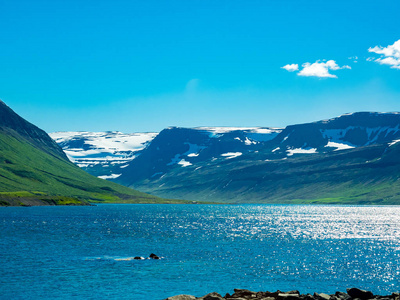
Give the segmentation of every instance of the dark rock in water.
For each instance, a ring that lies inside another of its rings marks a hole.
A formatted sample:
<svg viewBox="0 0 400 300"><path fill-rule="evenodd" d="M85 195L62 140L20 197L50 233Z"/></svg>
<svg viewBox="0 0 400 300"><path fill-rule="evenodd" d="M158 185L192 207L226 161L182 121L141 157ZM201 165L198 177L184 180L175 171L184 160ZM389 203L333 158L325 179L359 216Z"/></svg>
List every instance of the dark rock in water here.
<svg viewBox="0 0 400 300"><path fill-rule="evenodd" d="M160 259L160 257L152 253L152 255L151 253L149 257L152 259Z"/></svg>
<svg viewBox="0 0 400 300"><path fill-rule="evenodd" d="M342 300L349 300L352 298L346 293L337 291L335 294L336 297Z"/></svg>
<svg viewBox="0 0 400 300"><path fill-rule="evenodd" d="M351 289L347 289L347 294L354 299L354 298L358 298L362 300L369 299L373 298L374 296L372 292L363 290L356 288L349 288Z"/></svg>
<svg viewBox="0 0 400 300"><path fill-rule="evenodd" d="M275 297L271 297L270 294L272 293L268 292L257 292L256 295L256 299L270 300L274 300L277 298Z"/></svg>
<svg viewBox="0 0 400 300"><path fill-rule="evenodd" d="M248 290L246 289L234 289L234 294L230 297L233 298L240 298L251 297L255 298L256 297L256 293Z"/></svg>
<svg viewBox="0 0 400 300"><path fill-rule="evenodd" d="M212 293L211 293L199 298L196 299L200 300L224 300L224 298L219 294L215 292L214 292Z"/></svg>
<svg viewBox="0 0 400 300"><path fill-rule="evenodd" d="M369 300L367 299L376 300L400 300L400 296L398 292L391 295L383 296L378 295L374 296L372 292L362 290L355 288L347 289L348 294L341 292L337 292L333 295L329 295L325 293L314 293L314 295L308 294L305 295L296 290L285 292L277 291L273 293L267 291L265 292L261 291L255 292L245 289L234 289L234 292L231 296L228 292L223 298L220 294L214 292L201 297L196 297L188 295L181 295L170 297L164 300Z"/></svg>
<svg viewBox="0 0 400 300"><path fill-rule="evenodd" d="M264 292L264 295L262 296L267 297L277 298L280 293L284 293L282 292L278 290L279 291L273 292Z"/></svg>
<svg viewBox="0 0 400 300"><path fill-rule="evenodd" d="M302 300L314 300L314 297L310 294L305 294L307 295L302 295L300 296ZM348 296L347 293L346 295Z"/></svg>
<svg viewBox="0 0 400 300"><path fill-rule="evenodd" d="M330 295L323 293L314 293L314 299L319 300L328 300L332 297Z"/></svg>
<svg viewBox="0 0 400 300"><path fill-rule="evenodd" d="M183 295L179 295L171 297L166 298L165 300L195 300L196 298L196 297L191 295L187 295L181 294Z"/></svg>
<svg viewBox="0 0 400 300"><path fill-rule="evenodd" d="M143 259L145 258L136 256L135 255L134 260L145 260Z"/></svg>

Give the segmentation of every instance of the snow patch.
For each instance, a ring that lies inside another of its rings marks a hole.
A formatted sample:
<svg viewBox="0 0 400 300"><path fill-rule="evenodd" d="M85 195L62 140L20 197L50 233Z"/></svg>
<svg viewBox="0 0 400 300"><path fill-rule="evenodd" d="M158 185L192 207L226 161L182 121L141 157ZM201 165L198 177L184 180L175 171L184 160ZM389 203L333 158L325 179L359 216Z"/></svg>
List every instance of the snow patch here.
<svg viewBox="0 0 400 300"><path fill-rule="evenodd" d="M249 140L246 136L245 144L247 145L258 144L254 141Z"/></svg>
<svg viewBox="0 0 400 300"><path fill-rule="evenodd" d="M98 176L98 178L105 179L113 179L117 178L123 174L112 174L110 175L106 175Z"/></svg>
<svg viewBox="0 0 400 300"><path fill-rule="evenodd" d="M389 147L394 145L399 142L400 142L400 139L396 140L393 140L390 144L389 142Z"/></svg>
<svg viewBox="0 0 400 300"><path fill-rule="evenodd" d="M395 134L399 132L400 126L396 125L395 127L386 126L382 127L375 127L353 126L349 126L345 128L341 129L332 129L320 130L323 137L327 139L331 142L340 144L344 144L354 148L356 146L349 143L345 142L345 137L348 131L356 129L360 129L365 131L368 136L368 142L364 145L369 145L375 143L382 134L384 134L386 138L390 134Z"/></svg>
<svg viewBox="0 0 400 300"><path fill-rule="evenodd" d="M189 162L184 160L185 159L182 159L177 163L183 167L186 167L191 165L193 164Z"/></svg>
<svg viewBox="0 0 400 300"><path fill-rule="evenodd" d="M69 159L80 167L89 168L93 167L99 164L112 167L118 171L118 165L124 165L120 167L127 167L129 162L136 158L140 154L137 152L142 150L156 137L158 133L139 133L125 134L117 131L109 132L93 132L84 131L80 132L57 132L49 134L52 139L61 146ZM101 176L111 176L103 173Z"/></svg>
<svg viewBox="0 0 400 300"><path fill-rule="evenodd" d="M203 146L200 146L196 144L192 144L187 142L184 143L187 145L189 145L189 150L182 154L191 157L193 157L198 156L201 151L207 147Z"/></svg>
<svg viewBox="0 0 400 300"><path fill-rule="evenodd" d="M227 153L222 154L220 155L227 158L225 159L230 159L241 156L243 154L240 152L229 152Z"/></svg>
<svg viewBox="0 0 400 300"><path fill-rule="evenodd" d="M198 127L194 130L199 130L203 131L208 132L210 138L216 138L224 134L229 133L235 131L240 131L244 132L246 136L253 140L258 141L266 141L272 139L284 129L278 128L253 127ZM238 137L234 139L239 139Z"/></svg>
<svg viewBox="0 0 400 300"><path fill-rule="evenodd" d="M342 150L356 148L353 146L351 146L347 144L342 143L338 143L329 141L327 145L323 146L326 147L338 148L333 151L338 151Z"/></svg>
<svg viewBox="0 0 400 300"><path fill-rule="evenodd" d="M312 154L317 153L317 149L315 148L309 148L305 149L301 148L296 148L294 149L288 149L286 150L288 154L287 155L287 156L291 156L295 154Z"/></svg>

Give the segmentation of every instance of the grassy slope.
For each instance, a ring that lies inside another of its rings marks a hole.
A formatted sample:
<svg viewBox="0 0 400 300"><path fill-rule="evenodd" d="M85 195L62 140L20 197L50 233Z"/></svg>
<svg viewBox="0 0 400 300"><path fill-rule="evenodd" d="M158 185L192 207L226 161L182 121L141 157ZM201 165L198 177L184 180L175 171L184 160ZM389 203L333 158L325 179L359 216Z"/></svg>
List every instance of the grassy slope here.
<svg viewBox="0 0 400 300"><path fill-rule="evenodd" d="M238 203L298 203L333 204L400 204L400 144L389 147L382 145L370 146L357 149L339 151L329 154L304 155L279 161L266 161L257 154L207 165L197 171L190 167L177 169L160 179L152 181L147 180L135 184L135 188L161 196L206 201L220 201Z"/></svg>
<svg viewBox="0 0 400 300"><path fill-rule="evenodd" d="M169 203L177 201L163 199L133 190L108 181L97 178L88 174L63 158L53 154L44 152L17 133L9 134L8 130L0 130L0 205L47 205L62 204L69 205L84 204L90 202L113 203Z"/></svg>

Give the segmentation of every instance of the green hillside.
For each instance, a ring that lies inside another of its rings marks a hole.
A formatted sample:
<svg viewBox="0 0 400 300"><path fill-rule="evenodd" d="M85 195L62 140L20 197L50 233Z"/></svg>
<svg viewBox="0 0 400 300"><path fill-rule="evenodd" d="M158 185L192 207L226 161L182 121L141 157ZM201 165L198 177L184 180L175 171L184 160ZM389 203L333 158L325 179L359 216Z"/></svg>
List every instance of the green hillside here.
<svg viewBox="0 0 400 300"><path fill-rule="evenodd" d="M168 202L169 201L133 190L105 180L97 178L86 173L71 163L60 157L46 153L32 145L17 134L11 136L0 129L0 201L2 205L16 205L55 204L79 204L87 202L152 203Z"/></svg>
<svg viewBox="0 0 400 300"><path fill-rule="evenodd" d="M63 152L53 140L43 131L20 117L0 100L0 206L17 205L83 205L91 203L160 203L183 202L163 199L150 195L89 175L69 161Z"/></svg>
<svg viewBox="0 0 400 300"><path fill-rule="evenodd" d="M154 180L144 180L135 184L134 187L164 197L182 198L201 201L217 201L229 203L285 203L300 204L400 204L400 142L392 146L385 144L368 146L325 154L301 155L273 161L266 160L261 152L241 156L236 159L222 161L215 160L211 162L205 163L203 167L196 170L191 165L185 168L175 169L161 178Z"/></svg>

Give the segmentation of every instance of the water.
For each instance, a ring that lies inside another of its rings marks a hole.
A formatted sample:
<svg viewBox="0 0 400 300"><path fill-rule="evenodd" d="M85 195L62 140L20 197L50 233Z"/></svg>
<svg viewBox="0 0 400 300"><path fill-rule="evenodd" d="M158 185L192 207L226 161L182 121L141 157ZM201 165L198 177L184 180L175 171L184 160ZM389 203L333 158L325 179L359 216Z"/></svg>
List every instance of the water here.
<svg viewBox="0 0 400 300"><path fill-rule="evenodd" d="M101 205L94 207L60 207L0 208L0 299L137 299L156 300L183 293L201 296L213 291L223 294L232 293L234 288L245 288L256 291L269 291L298 289L301 293L345 291L349 287L357 287L371 290L375 293L386 294L400 290L400 206L357 206L219 205ZM148 257L151 252L165 258L159 260L128 260L134 256Z"/></svg>

